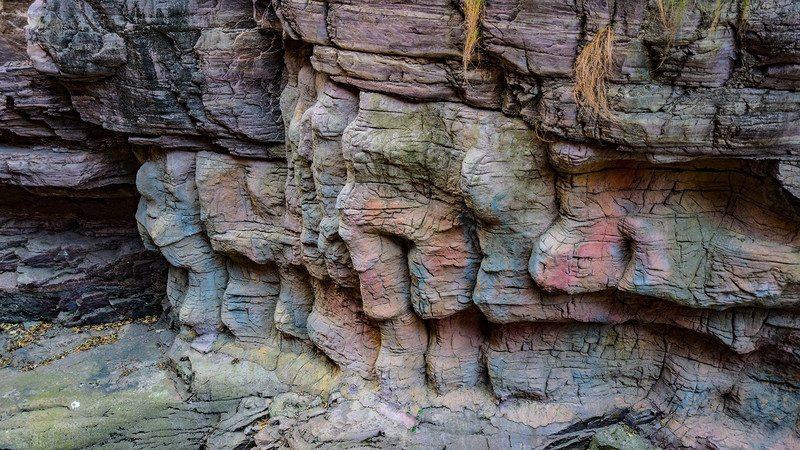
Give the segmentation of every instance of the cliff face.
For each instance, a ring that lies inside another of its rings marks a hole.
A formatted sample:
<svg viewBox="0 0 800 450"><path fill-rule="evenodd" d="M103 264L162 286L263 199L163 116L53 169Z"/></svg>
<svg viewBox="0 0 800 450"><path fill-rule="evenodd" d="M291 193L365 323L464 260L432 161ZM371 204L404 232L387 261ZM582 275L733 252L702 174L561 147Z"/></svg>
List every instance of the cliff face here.
<svg viewBox="0 0 800 450"><path fill-rule="evenodd" d="M15 200L4 201L0 248L27 249L0 255L0 286L22 297L11 307L30 311L21 280L38 263L69 272L75 263L54 257L69 239L92 262L95 252L110 260L148 267L146 274L81 279L96 290L125 289L158 271L131 241L123 219L134 216L129 204L135 153L142 161L135 183L141 196L135 216L145 247L160 251L170 266L165 288L171 316L180 329L168 358L188 390L212 400L221 368L210 361L246 361L272 372L281 388L322 394L364 382L381 401L479 414L466 431L415 417L424 438L401 437L398 442L424 444L442 427L441 445L471 442L564 446L582 442L578 432L624 419L660 445L687 448L792 447L800 446L800 161L800 3L784 0L696 1L684 10L665 0L572 1L556 0L488 1L480 17L478 58L465 69L461 61L466 34L462 1L149 1L38 0L34 3L6 1L2 6L0 89L7 100L1 108L0 188ZM329 424L367 419L341 411L291 431L295 443L358 441ZM605 60L608 69L576 81L575 61L595 62ZM263 382L241 379L240 395L265 395ZM604 54L591 54L592 42L612 36ZM114 208L95 220L97 202ZM23 214L27 202L48 213ZM582 83L601 95L593 105ZM139 299L162 286L148 282Z"/></svg>
<svg viewBox="0 0 800 450"><path fill-rule="evenodd" d="M165 265L161 258L147 252L141 243L132 216L135 212L138 195L133 185L138 165L127 138L83 119L73 104L70 91L57 81L36 70L27 54L24 28L28 21L26 13L30 2L6 1L0 4L0 180L0 322L58 319L67 324L95 323L142 315L158 311L165 284Z"/></svg>

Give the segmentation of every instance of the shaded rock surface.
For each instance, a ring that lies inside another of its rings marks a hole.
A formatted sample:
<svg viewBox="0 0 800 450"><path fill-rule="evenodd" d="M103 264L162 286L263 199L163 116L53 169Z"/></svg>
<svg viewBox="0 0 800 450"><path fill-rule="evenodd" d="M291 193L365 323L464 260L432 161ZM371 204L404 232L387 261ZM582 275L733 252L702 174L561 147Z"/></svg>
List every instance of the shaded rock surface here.
<svg viewBox="0 0 800 450"><path fill-rule="evenodd" d="M67 324L97 323L147 315L159 310L166 283L166 265L160 255L147 251L137 236L136 222L132 218L138 196L134 184L138 163L126 139L83 120L73 104L68 90L38 70L37 54L28 57L25 30L30 1L5 1L0 7L0 197L0 321L58 320ZM119 53L120 35L104 37L101 31L89 31L85 28L79 33L66 36L50 33L48 49L56 53L60 45L67 45L59 57L76 71L85 52L97 53L108 71L124 62L124 55ZM92 7L65 3L62 17L48 16L49 23L76 20Z"/></svg>
<svg viewBox="0 0 800 450"><path fill-rule="evenodd" d="M135 210L135 199L130 197L130 189L120 195L80 198L56 196L39 196L15 186L0 186L0 292L0 322L58 319L68 324L97 323L131 317L139 317L159 311L165 285L166 265L160 257L144 248L129 217Z"/></svg>
<svg viewBox="0 0 800 450"><path fill-rule="evenodd" d="M667 448L792 448L800 446L800 298L800 199L799 3L783 0L691 1L684 12L659 11L660 0L603 2L554 0L488 1L478 21L479 57L464 68L460 59L466 36L463 2L382 0L170 2L39 0L33 3L8 1L2 4L0 135L0 189L51 202L82 201L85 208L57 238L43 238L44 225L24 233L14 227L39 215L27 212L0 228L0 262L16 268L0 274L0 287L22 292L45 259L58 276L38 282L90 296L74 304L85 315L110 306L91 301L94 288L166 293L165 316L177 334L165 340L164 357L176 390L202 406L188 443L216 448L396 447L557 448L658 445ZM169 265L165 289L134 271L108 270L108 261L147 261L127 227L112 233L108 215L90 225L94 203L117 202L113 217L133 217L130 190L136 168L138 231L147 249L158 250ZM574 64L600 33L614 34L607 72L594 74L608 98L609 115L600 114L575 94ZM101 261L88 278L55 254L72 251L71 242L84 242L79 268Z"/></svg>

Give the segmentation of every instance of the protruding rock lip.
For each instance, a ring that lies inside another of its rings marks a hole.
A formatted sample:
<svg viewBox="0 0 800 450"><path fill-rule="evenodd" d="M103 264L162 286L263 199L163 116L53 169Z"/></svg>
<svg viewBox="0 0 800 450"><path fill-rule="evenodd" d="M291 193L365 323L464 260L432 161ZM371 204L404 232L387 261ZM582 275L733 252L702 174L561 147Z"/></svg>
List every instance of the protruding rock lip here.
<svg viewBox="0 0 800 450"><path fill-rule="evenodd" d="M137 166L125 148L116 151L95 152L66 148L57 148L41 146L19 147L0 145L0 183L28 187L66 188L88 190L114 185L133 184Z"/></svg>

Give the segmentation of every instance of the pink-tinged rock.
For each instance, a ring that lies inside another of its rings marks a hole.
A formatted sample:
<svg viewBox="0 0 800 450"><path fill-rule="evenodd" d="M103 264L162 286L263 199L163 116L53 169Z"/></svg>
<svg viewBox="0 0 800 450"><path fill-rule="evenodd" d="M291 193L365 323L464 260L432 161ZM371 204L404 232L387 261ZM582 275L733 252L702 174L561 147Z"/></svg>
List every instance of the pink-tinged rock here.
<svg viewBox="0 0 800 450"><path fill-rule="evenodd" d="M551 224L557 211L553 172L547 163L546 147L524 123L498 115L485 118L491 125L468 150L463 160L461 188L464 192L466 205L476 217L478 239L483 256L472 299L492 322L500 323L517 321L524 317L528 308L540 303L540 294L527 270L527 261L534 242Z"/></svg>
<svg viewBox="0 0 800 450"><path fill-rule="evenodd" d="M291 265L279 266L279 276L281 281L279 295L274 314L275 327L284 334L301 339L308 339L307 322L308 317L311 312L315 297L310 278L307 272L301 267Z"/></svg>
<svg viewBox="0 0 800 450"><path fill-rule="evenodd" d="M283 135L278 99L283 83L281 44L275 31L259 28L253 17L252 2L240 0L221 3L202 0L191 5L159 2L143 5L121 2L107 2L95 5L73 0L60 2L38 0L29 10L29 23L26 29L29 58L38 71L54 77L69 90L71 107L85 121L113 131L131 134L190 136L199 141L194 149L202 150L215 145L246 156L271 157L281 154ZM122 35L138 37L126 39Z"/></svg>
<svg viewBox="0 0 800 450"><path fill-rule="evenodd" d="M296 219L303 223L300 239L304 264L312 276L321 280L331 279L343 287L356 287L358 282L346 246L338 235L339 213L336 207L336 199L345 183L346 170L343 158L341 138L343 131L356 115L358 107L358 98L352 90L330 82L325 76L316 74L308 64L298 71L296 88L290 84L282 98L288 130L287 153L298 201L302 206Z"/></svg>
<svg viewBox="0 0 800 450"><path fill-rule="evenodd" d="M331 283L325 283L313 280L315 299L312 311L307 320L307 329L310 340L338 365L353 371L366 379L376 379L375 362L378 356L381 340L379 329L364 316L358 296Z"/></svg>
<svg viewBox="0 0 800 450"><path fill-rule="evenodd" d="M752 305L770 307L793 304L792 286L798 283L797 239L780 231L800 220L789 205L777 211L768 206L780 188L756 165L735 162L707 164L702 162L659 166L628 161L612 163L602 169L593 164L583 172L579 164L558 179L561 214L556 223L538 240L530 261L530 273L543 289L576 293L600 291L615 287L628 292L662 298L691 307L726 307ZM552 158L558 159L572 147L556 147Z"/></svg>
<svg viewBox="0 0 800 450"><path fill-rule="evenodd" d="M28 10L28 24L26 28L26 38L28 45L28 54L34 67L40 72L47 75L78 79L95 79L113 75L119 67L125 64L127 51L126 43L121 36L104 28L100 14L91 5L78 1L69 0L58 2L53 2L46 0L36 0Z"/></svg>
<svg viewBox="0 0 800 450"><path fill-rule="evenodd" d="M274 314L280 291L280 281L275 267L254 264L240 260L229 260L227 265L228 275L228 282L224 293L221 311L221 320L225 327L238 341L246 343L265 345L273 342L277 331L274 323Z"/></svg>
<svg viewBox="0 0 800 450"><path fill-rule="evenodd" d="M426 375L425 355L427 350L428 334L424 321L410 311L379 323L381 335L380 347L375 366L381 389L381 394L384 398L408 402L412 395L420 393L424 390Z"/></svg>
<svg viewBox="0 0 800 450"><path fill-rule="evenodd" d="M362 296L365 302L365 310L369 316L373 305L391 305L394 311L403 310L402 304L410 302L416 312L426 318L444 317L469 307L478 260L475 239L471 234L473 225L460 204L460 165L465 149L455 147L447 141L455 138L455 134L448 136L448 130L435 126L415 133L414 126L427 114L456 118L460 108L450 104L415 105L377 94L362 94L359 115L344 133L345 155L348 165L348 183L339 195L338 204L342 214L340 233L350 247L356 269L362 279ZM413 282L396 284L383 274L397 274L398 281L404 278L407 271ZM425 143L429 139L436 139L442 145L428 147ZM413 189L413 185L419 182L425 183L426 190ZM380 251L381 246L391 250L391 254ZM393 165L382 164L388 159L393 160ZM429 181L423 181L426 174L432 175Z"/></svg>
<svg viewBox="0 0 800 450"><path fill-rule="evenodd" d="M281 0L272 2L283 29L283 31L294 39L301 40L312 43L325 44L329 42L328 25L326 18L328 11L328 3L324 1L314 0L309 1L301 0Z"/></svg>
<svg viewBox="0 0 800 450"><path fill-rule="evenodd" d="M337 84L320 80L321 86L317 88L318 100L308 112L312 133L311 164L317 200L321 210L317 246L324 260L327 273L335 283L348 288L358 287L358 276L353 268L348 249L338 234L340 219L340 214L336 206L337 197L345 185L347 174L341 142L343 132L356 116L358 109L358 95L352 90Z"/></svg>
<svg viewBox="0 0 800 450"><path fill-rule="evenodd" d="M332 43L344 49L381 53L440 58L460 58L463 41L463 19L452 3L446 0L424 0L398 1L365 0L360 2L340 1L330 2L326 20L329 24L329 36Z"/></svg>
<svg viewBox="0 0 800 450"><path fill-rule="evenodd" d="M71 326L121 320L157 313L166 288L167 265L158 253L147 251L141 241L133 218L138 200L134 189L97 189L80 191L65 189L40 189L5 185L0 187L0 298L0 321L12 323L45 320L58 321Z"/></svg>
<svg viewBox="0 0 800 450"><path fill-rule="evenodd" d="M282 162L248 159L208 152L201 152L197 154L197 171L196 175L200 212L204 228L216 252L228 255L243 257L257 264L287 264L291 261L292 247L297 243L297 236L285 229L283 225L285 207L283 191L286 180L286 167Z"/></svg>
<svg viewBox="0 0 800 450"><path fill-rule="evenodd" d="M278 147L264 146L263 142L278 142L282 140L283 130L279 125L281 121L279 99L281 86L277 83L265 86L264 80L280 80L282 69L282 48L275 36L255 29L243 30L218 29L203 30L194 48L199 58L199 67L205 82L201 84L203 107L210 121L223 126L234 136L241 135L265 148L262 155L254 155L252 151L247 156L273 156ZM234 153L237 146L232 144Z"/></svg>
<svg viewBox="0 0 800 450"><path fill-rule="evenodd" d="M756 80L760 82L761 87L796 91L800 85L800 46L797 38L800 6L795 2L780 0L762 0L757 3L752 3L747 9L746 16L739 24L739 31L743 41L743 50L756 58L757 75ZM775 21L776 16L781 19Z"/></svg>
<svg viewBox="0 0 800 450"><path fill-rule="evenodd" d="M566 324L509 324L493 328L487 351L488 372L496 395L502 398L517 396L531 398L546 402L574 402L580 404L584 414L590 415L599 411L632 405L645 396L660 376L661 366L667 348L664 339L653 333L646 333L640 328L628 325L610 326Z"/></svg>
<svg viewBox="0 0 800 450"><path fill-rule="evenodd" d="M310 64L306 63L299 67L281 97L281 106L286 127L287 139L286 143L289 172L286 187L289 208L286 214L301 228L298 249L304 265L310 273L317 278L327 278L323 257L317 245L319 225L321 218L321 210L318 202L309 160L312 149L311 141L312 137L310 118L305 113L316 103L316 76Z"/></svg>
<svg viewBox="0 0 800 450"><path fill-rule="evenodd" d="M296 266L297 235L284 227L286 168L283 162L248 159L208 152L197 153L197 176L200 212L206 232L216 253L247 259L258 264L267 266L262 270L280 278L280 290L274 308L275 327L281 332L302 339L307 339L306 321L314 300L314 294L304 268Z"/></svg>
<svg viewBox="0 0 800 450"><path fill-rule="evenodd" d="M380 54L337 49L338 48L316 45L311 61L315 70L328 74L335 81L365 90L399 96L417 100L434 101L463 101L474 106L497 109L502 105L502 71L497 67L471 67L465 73L462 65L455 61L443 61L435 59Z"/></svg>
<svg viewBox="0 0 800 450"><path fill-rule="evenodd" d="M439 393L444 394L465 387L473 387L483 385L486 381L486 370L483 355L483 348L487 326L485 319L477 309L471 309L443 319L436 319L429 321L429 336L428 351L426 355L427 374Z"/></svg>
<svg viewBox="0 0 800 450"><path fill-rule="evenodd" d="M581 37L582 29L577 19L579 12L574 2L560 0L534 1L501 1L487 3L486 12L483 24L486 35L486 51L513 67L515 71L526 74L531 73L543 76L569 76Z"/></svg>

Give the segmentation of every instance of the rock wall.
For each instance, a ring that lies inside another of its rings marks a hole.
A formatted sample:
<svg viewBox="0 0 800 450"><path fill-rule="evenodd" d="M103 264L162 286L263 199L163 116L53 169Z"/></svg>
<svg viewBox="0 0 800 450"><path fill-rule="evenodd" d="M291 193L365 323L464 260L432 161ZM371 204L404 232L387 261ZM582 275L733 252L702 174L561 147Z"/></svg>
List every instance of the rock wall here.
<svg viewBox="0 0 800 450"><path fill-rule="evenodd" d="M74 106L70 92L56 80L35 69L34 59L28 57L25 31L29 1L5 1L0 6L0 173L0 322L15 322L56 319L68 325L103 322L158 313L166 282L166 265L159 255L147 252L138 236L136 224L132 219L139 196L133 185L138 164L127 138L82 119ZM69 56L70 61L79 62L76 56Z"/></svg>
<svg viewBox="0 0 800 450"><path fill-rule="evenodd" d="M131 149L143 160L135 182L142 197L135 216L146 247L159 250L170 265L166 288L171 316L181 330L170 352L171 365L190 391L214 399L216 354L264 367L287 389L328 393L362 383L395 408L417 405L483 412L484 421L537 447L571 445L566 435L598 424L626 420L661 446L693 448L790 448L800 445L800 237L800 3L784 0L696 1L679 17L658 7L663 1L488 1L481 16L479 58L465 69L460 61L466 35L462 1L152 1L38 0L27 9L27 59L5 65L0 84L7 101L0 118L8 142L80 142L89 149L78 153L25 148L0 152L12 184L75 188L115 185L116 148ZM572 70L578 55L608 26L615 36L607 74L600 74L611 115L601 114L581 101ZM1 54L20 54L20 2L6 2ZM337 442L325 427L297 431L306 443ZM42 167L14 171L15 153L34 151ZM48 176L54 162L83 157L73 178L67 169ZM240 396L261 394L264 385L248 379ZM86 167L105 167L85 179Z"/></svg>

